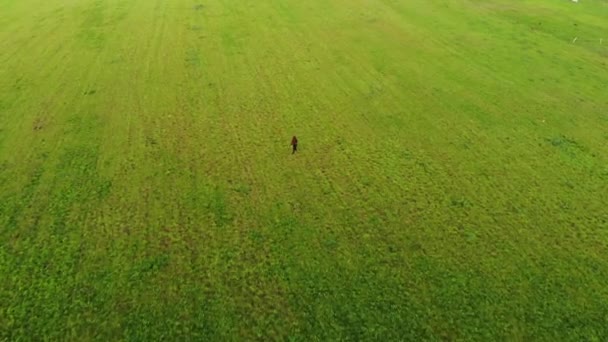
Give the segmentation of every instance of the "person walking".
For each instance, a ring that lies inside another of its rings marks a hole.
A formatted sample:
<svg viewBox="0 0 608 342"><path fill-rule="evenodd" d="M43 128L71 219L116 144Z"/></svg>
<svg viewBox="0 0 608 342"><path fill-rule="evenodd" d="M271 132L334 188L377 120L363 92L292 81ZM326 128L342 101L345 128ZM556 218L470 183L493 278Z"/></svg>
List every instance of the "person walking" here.
<svg viewBox="0 0 608 342"><path fill-rule="evenodd" d="M298 140L296 136L293 136L292 140L291 141L292 149L293 147L292 154L294 154L297 150Z"/></svg>

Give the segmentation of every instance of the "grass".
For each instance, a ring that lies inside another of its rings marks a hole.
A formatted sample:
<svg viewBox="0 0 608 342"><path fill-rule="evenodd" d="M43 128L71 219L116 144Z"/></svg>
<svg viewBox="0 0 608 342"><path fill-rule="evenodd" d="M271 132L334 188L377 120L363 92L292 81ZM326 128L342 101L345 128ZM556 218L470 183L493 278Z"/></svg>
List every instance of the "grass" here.
<svg viewBox="0 0 608 342"><path fill-rule="evenodd" d="M0 340L422 340L543 340L600 341L608 339L608 187L608 72L608 6L605 1L501 0L478 1L314 0L304 1L166 0L0 0ZM299 152L292 157L289 142L294 133L300 140Z"/></svg>

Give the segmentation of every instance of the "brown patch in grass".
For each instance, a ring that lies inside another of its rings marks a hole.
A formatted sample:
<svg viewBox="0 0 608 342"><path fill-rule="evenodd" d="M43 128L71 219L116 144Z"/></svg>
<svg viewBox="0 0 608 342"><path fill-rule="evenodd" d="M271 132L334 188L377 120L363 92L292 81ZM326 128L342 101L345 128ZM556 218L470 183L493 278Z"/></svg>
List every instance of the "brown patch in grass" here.
<svg viewBox="0 0 608 342"><path fill-rule="evenodd" d="M37 117L33 122L32 126L32 130L35 131L39 131L43 129L47 126L48 123L48 119L45 117Z"/></svg>

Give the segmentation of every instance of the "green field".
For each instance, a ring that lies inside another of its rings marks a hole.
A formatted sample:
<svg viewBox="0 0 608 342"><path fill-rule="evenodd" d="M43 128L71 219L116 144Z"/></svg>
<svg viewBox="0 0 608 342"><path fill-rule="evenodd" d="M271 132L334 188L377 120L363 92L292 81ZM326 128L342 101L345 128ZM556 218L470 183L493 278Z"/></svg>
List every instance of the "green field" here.
<svg viewBox="0 0 608 342"><path fill-rule="evenodd" d="M0 340L148 341L207 340L433 340L608 341L608 3L604 0L449 0L0 0ZM293 134L300 138L299 152L292 156L289 143Z"/></svg>

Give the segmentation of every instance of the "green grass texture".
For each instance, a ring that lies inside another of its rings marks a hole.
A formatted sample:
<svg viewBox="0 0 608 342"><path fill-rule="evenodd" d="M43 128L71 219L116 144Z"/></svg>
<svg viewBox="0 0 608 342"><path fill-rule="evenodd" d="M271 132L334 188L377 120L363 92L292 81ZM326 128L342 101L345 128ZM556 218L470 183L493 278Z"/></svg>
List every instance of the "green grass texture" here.
<svg viewBox="0 0 608 342"><path fill-rule="evenodd" d="M608 329L608 2L597 0L341 0L0 0L0 341L54 340L59 341L231 341L235 340L292 341L420 341L607 341ZM299 136L299 152L291 155L291 136Z"/></svg>

